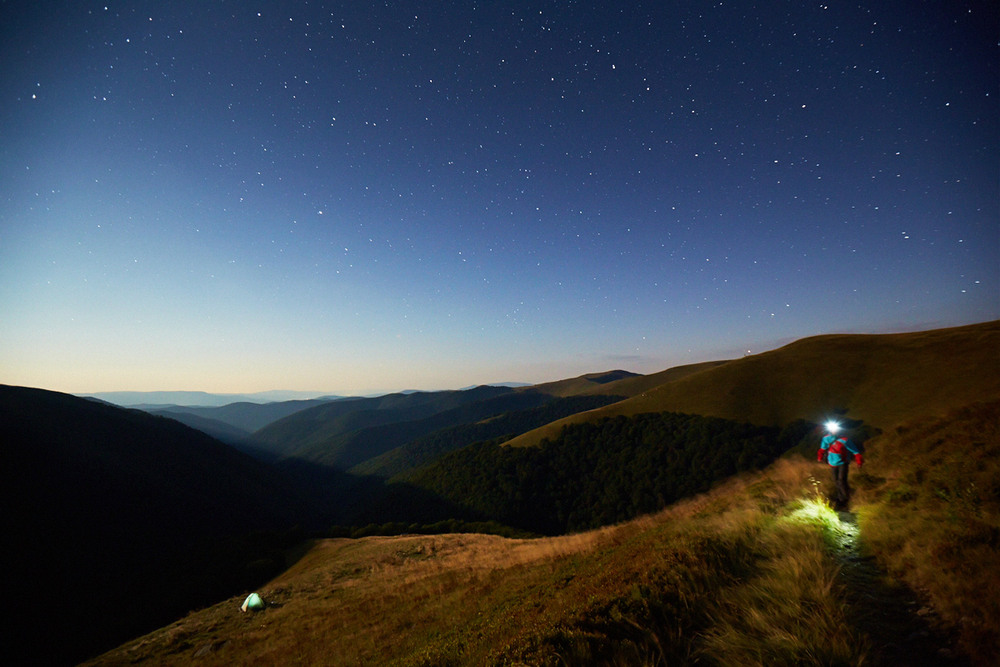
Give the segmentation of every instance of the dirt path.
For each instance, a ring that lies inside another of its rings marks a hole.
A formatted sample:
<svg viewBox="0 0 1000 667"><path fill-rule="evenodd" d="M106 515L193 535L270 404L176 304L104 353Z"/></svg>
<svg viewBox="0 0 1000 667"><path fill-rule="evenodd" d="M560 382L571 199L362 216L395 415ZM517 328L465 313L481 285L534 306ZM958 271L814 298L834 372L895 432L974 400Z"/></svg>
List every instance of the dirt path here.
<svg viewBox="0 0 1000 667"><path fill-rule="evenodd" d="M860 538L855 514L843 511L838 513L840 518L840 536L837 546L837 557L841 565L840 578L847 591L847 605L857 630L866 635L872 641L875 653L872 657L872 664L893 666L963 667L970 664L951 650L951 641L934 630L929 622L933 617L933 611L922 605L912 590L892 580L878 568L874 555L869 554Z"/></svg>

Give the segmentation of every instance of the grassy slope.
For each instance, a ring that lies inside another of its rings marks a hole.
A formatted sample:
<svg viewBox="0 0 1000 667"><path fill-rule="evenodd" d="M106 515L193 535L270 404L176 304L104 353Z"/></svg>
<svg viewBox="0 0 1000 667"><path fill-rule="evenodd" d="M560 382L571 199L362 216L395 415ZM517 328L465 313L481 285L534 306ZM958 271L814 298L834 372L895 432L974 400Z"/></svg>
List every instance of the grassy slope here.
<svg viewBox="0 0 1000 667"><path fill-rule="evenodd" d="M534 446L547 437L552 438L566 424L594 420L602 417L664 411L675 411L734 419L764 425L782 425L798 418L819 422L831 409L847 408L851 417L881 428L890 428L901 420L940 413L982 398L1000 394L1000 322L996 321L976 325L914 333L879 335L826 335L800 340L777 350L707 367L654 387L626 401L561 420L511 440L511 446Z"/></svg>
<svg viewBox="0 0 1000 667"><path fill-rule="evenodd" d="M587 389L586 393L599 393L630 396L635 396L659 386L729 362L725 360L703 362L674 367L652 374L629 377L604 385L593 385Z"/></svg>
<svg viewBox="0 0 1000 667"><path fill-rule="evenodd" d="M566 537L526 540L460 535L321 541L294 567L260 591L274 605L256 616L239 613L240 597L194 614L102 657L96 665L149 659L159 664L189 664L197 653L201 664L482 664L686 664L912 664L896 654L901 637L888 632L872 613L862 625L850 622L851 598L877 608L877 595L849 589L853 582L840 576L836 545L843 542L846 529L817 498L827 484L827 471L821 464L794 458L782 460L762 473L733 479L705 495L620 526ZM739 407L744 414L812 417L817 404L850 408L851 414L885 429L868 443L868 462L862 474L852 472L862 541L886 568L908 582L933 607L935 624L958 634L961 648L979 665L997 664L1000 609L982 593L997 590L1000 567L1000 458L998 454L998 322L958 329L888 336L832 336L802 341L777 351L699 371L655 391L675 410L685 399L723 416ZM713 401L704 385L723 387L733 384Z"/></svg>
<svg viewBox="0 0 1000 667"><path fill-rule="evenodd" d="M997 664L1000 655L1000 560L1000 399L959 408L943 417L929 417L909 421L880 436L871 448L867 473L856 477L862 533L887 569L924 594L944 624L958 630L963 648L981 664Z"/></svg>
<svg viewBox="0 0 1000 667"><path fill-rule="evenodd" d="M915 654L923 664L951 664L917 641L923 653L905 653L908 638L878 624L879 613L897 600L879 599L879 590L854 591L866 608L850 606L852 580L841 577L836 548L848 530L819 498L825 491L825 468L793 456L760 473L733 479L711 492L626 524L564 537L520 541L484 535L413 536L317 541L298 563L260 591L273 606L255 615L238 611L242 596L198 612L97 659L93 665L108 665L147 660L160 664L222 665L297 664L363 665L598 664L816 665L911 664ZM1000 611L978 592L995 589L1000 564L994 538L1000 517L995 486L1000 466L996 452L997 404L969 408L922 425L919 421L872 440L866 473L855 478L865 489L857 498L862 537L880 558L933 601L939 626L960 632L961 645L977 665L995 664ZM916 428L931 440L958 438L954 456L938 456L919 466L928 481L942 477L954 490L956 460L966 461L971 484L985 486L974 501L967 490L943 501L935 483L927 486L927 502L911 502L913 466L897 454L898 438ZM968 446L981 454L961 456Z"/></svg>
<svg viewBox="0 0 1000 667"><path fill-rule="evenodd" d="M609 386L625 380L644 377L621 370L613 370L604 372L592 373L572 378L518 388L517 391L536 392L558 397L567 397L587 394L602 393L617 393L605 390Z"/></svg>
<svg viewBox="0 0 1000 667"><path fill-rule="evenodd" d="M560 656L572 665L616 660L633 665L650 658L685 662L695 654L724 663L734 657L710 645L708 632L742 615L719 604L724 592L738 590L780 552L772 534L796 545L793 554L806 554L811 579L802 581L798 594L813 600L809 607L839 623L844 620L834 598L819 600L832 586L836 566L824 553L822 535L808 524L778 519L778 508L807 485L809 464L782 462L769 476L732 481L727 487L654 516L590 533L535 540L513 540L481 535L413 536L320 541L298 564L261 591L275 606L256 616L239 613L239 597L193 615L102 657L93 665L149 660L164 664L186 664L200 652L200 664L389 664L412 665L552 663ZM802 649L849 661L865 643L850 636L829 638L818 632L813 645ZM785 605L787 614L798 614L793 605Z"/></svg>

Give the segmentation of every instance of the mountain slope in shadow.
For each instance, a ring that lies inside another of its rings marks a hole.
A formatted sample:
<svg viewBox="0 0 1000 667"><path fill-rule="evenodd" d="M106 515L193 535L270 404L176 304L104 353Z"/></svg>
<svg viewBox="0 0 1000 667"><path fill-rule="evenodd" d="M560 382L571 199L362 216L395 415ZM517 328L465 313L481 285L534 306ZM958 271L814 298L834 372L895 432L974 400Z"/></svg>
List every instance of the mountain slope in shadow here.
<svg viewBox="0 0 1000 667"><path fill-rule="evenodd" d="M633 395L615 390L622 382L642 377L628 371L612 370L544 384L517 388L485 385L466 390L394 394L373 398L339 400L298 412L271 424L248 437L240 447L256 456L275 459L295 458L344 470L362 466L368 461L440 430L499 416L506 413L536 409L561 399L583 396L605 396L585 405L585 409Z"/></svg>
<svg viewBox="0 0 1000 667"><path fill-rule="evenodd" d="M289 528L311 514L310 501L299 496L288 479L273 469L193 429L172 420L54 392L0 385L0 433L7 480L3 486L3 531L10 559L4 573L12 584L3 591L7 604L17 611L11 636L15 645L4 649L8 659L22 651L34 664L57 664L76 660L211 601L284 566L280 548ZM53 641L36 641L40 632ZM260 539L245 539L254 532Z"/></svg>

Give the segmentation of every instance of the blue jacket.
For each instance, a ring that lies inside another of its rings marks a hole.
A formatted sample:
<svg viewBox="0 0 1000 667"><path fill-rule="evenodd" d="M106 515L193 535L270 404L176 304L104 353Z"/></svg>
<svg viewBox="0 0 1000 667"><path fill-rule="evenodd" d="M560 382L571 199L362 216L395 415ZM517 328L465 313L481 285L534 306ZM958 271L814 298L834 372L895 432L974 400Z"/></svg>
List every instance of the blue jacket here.
<svg viewBox="0 0 1000 667"><path fill-rule="evenodd" d="M846 465L850 463L851 459L855 460L860 467L862 463L863 448L844 436L838 437L828 433L821 441L818 457L821 461L824 451L827 455L826 460L832 466Z"/></svg>

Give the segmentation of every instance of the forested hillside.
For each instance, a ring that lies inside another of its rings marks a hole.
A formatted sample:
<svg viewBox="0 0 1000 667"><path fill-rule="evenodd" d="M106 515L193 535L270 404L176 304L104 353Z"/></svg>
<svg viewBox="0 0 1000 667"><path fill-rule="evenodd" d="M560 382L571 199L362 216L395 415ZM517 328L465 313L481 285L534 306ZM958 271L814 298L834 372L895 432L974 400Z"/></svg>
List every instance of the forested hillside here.
<svg viewBox="0 0 1000 667"><path fill-rule="evenodd" d="M246 442L247 447L281 458L295 457L304 460L317 461L344 468L381 453L390 447L366 455L357 452L351 441L342 439L361 430L417 421L469 404L512 393L512 388L485 386L463 391L419 392L404 394L393 394L372 398L343 399L303 410L279 420L254 433ZM379 440L371 444L377 449L384 447Z"/></svg>
<svg viewBox="0 0 1000 667"><path fill-rule="evenodd" d="M425 463L444 452L484 439L514 436L562 417L616 402L633 394L617 394L612 388L641 376L621 371L612 371L534 386L520 387L482 386L466 390L387 395L382 397L336 401L298 412L267 426L246 439L240 446L263 458L305 461L342 470L387 477Z"/></svg>
<svg viewBox="0 0 1000 667"><path fill-rule="evenodd" d="M422 467L445 453L482 441L495 439L504 440L569 415L575 414L613 403L625 397L604 394L591 396L575 396L553 399L538 407L500 412L483 420L466 423L438 430L382 454L352 468L351 473L365 475L370 474L388 478ZM510 407L510 403L492 407L499 408Z"/></svg>
<svg viewBox="0 0 1000 667"><path fill-rule="evenodd" d="M535 448L510 448L495 442L481 442L444 456L409 481L481 517L543 534L556 534L607 525L661 509L678 499L708 490L713 483L742 471L759 469L796 444L814 428L810 423L797 422L784 429L674 413L657 413L607 419L568 427L558 437Z"/></svg>

